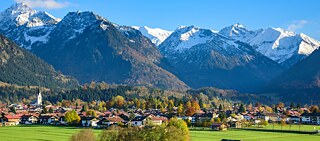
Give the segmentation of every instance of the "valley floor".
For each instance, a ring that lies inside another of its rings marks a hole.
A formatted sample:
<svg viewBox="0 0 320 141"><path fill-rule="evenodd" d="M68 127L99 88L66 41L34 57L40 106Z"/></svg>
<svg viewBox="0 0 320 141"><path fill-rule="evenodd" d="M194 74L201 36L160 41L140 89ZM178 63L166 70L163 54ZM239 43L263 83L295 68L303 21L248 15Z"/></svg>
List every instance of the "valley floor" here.
<svg viewBox="0 0 320 141"><path fill-rule="evenodd" d="M190 130L191 141L219 141L222 139L241 139L244 141L303 141L311 141L320 140L320 135L310 135L302 134L284 133L272 132L250 131L241 130L223 131L194 131ZM69 140L70 136L76 132L80 130L80 128L65 127L43 126L15 126L11 127L0 127L0 141L22 141L26 140L31 141L65 141ZM97 135L102 131L100 130L94 130L94 133Z"/></svg>

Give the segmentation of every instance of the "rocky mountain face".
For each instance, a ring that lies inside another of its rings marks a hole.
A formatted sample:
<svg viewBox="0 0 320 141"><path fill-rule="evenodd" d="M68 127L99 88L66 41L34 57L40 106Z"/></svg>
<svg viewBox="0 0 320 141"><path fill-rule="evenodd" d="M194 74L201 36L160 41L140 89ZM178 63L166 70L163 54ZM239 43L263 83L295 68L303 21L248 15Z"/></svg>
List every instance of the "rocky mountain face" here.
<svg viewBox="0 0 320 141"><path fill-rule="evenodd" d="M174 67L171 71L190 86L194 88L198 88L208 86L212 86L220 88L233 89L244 91L249 91L261 86L273 77L282 71L280 65L258 52L251 46L245 43L228 38L214 31L193 26L187 26L185 27L180 27L176 30L158 47L161 52L169 61Z"/></svg>
<svg viewBox="0 0 320 141"><path fill-rule="evenodd" d="M60 20L45 12L33 10L25 4L20 3L11 6L11 7L0 13L0 34L6 35L7 37L16 42L22 47L30 50L35 43L42 42L42 43L47 41L49 37L48 36L51 31Z"/></svg>
<svg viewBox="0 0 320 141"><path fill-rule="evenodd" d="M296 90L303 89L320 88L320 51L319 49L314 51L311 55L300 62L294 65L290 68L282 73L277 77L272 80L269 84L269 88L272 89L279 90L277 89L286 90Z"/></svg>
<svg viewBox="0 0 320 141"><path fill-rule="evenodd" d="M163 60L164 59L154 44L137 30L133 28L124 26L119 26L92 12L71 12L63 18L50 33L48 36L50 37L48 41L44 43L39 43L33 46L32 51L41 58L53 65L56 69L60 70L66 74L73 76L83 83L87 83L93 81L104 81L109 83L113 83L135 85L143 85L162 88L184 90L189 87L172 74L161 67L167 65Z"/></svg>
<svg viewBox="0 0 320 141"><path fill-rule="evenodd" d="M288 68L308 56L316 49L320 46L320 42L304 34L303 33L299 34L279 28L272 28L270 27L266 29L254 30L256 31L246 29L244 25L236 24L222 29L219 33L227 37L247 43L253 46L257 51L280 64L285 67Z"/></svg>
<svg viewBox="0 0 320 141"><path fill-rule="evenodd" d="M315 98L319 98L320 86L320 50L317 49L309 56L282 73L268 83L268 84L265 88L261 90L261 93L276 93L279 97L287 100L288 101L298 101L303 103L307 103L311 100Z"/></svg>
<svg viewBox="0 0 320 141"><path fill-rule="evenodd" d="M78 82L72 78L55 71L52 66L48 64L32 54L25 50L21 48L13 42L1 35L0 36L0 77L0 81L2 82L24 86L36 86L40 85L49 88L72 88L78 86Z"/></svg>

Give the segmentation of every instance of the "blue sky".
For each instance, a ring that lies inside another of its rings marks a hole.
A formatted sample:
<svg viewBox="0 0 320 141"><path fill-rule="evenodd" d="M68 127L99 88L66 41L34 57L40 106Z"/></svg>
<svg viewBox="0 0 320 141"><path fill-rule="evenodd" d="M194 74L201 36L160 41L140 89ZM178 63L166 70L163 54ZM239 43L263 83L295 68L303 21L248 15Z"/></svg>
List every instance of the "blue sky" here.
<svg viewBox="0 0 320 141"><path fill-rule="evenodd" d="M62 18L70 11L93 11L99 14L113 22L122 25L133 25L142 26L146 25L153 28L157 27L169 30L173 30L182 25L195 25L204 28L219 30L224 27L236 23L240 23L251 29L256 29L270 27L279 27L292 30L299 33L301 32L319 40L320 40L320 17L319 10L320 0L1 0L0 8L1 12L17 1L23 1L29 3L34 9L47 11L57 17Z"/></svg>

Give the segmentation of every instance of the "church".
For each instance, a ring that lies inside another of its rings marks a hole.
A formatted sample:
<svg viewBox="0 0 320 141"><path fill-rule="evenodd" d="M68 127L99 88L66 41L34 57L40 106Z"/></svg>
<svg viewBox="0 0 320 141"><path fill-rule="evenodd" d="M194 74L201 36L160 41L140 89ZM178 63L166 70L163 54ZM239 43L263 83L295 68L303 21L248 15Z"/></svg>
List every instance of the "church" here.
<svg viewBox="0 0 320 141"><path fill-rule="evenodd" d="M42 106L42 97L40 88L39 86L38 93L36 101L33 101L31 105L36 106Z"/></svg>

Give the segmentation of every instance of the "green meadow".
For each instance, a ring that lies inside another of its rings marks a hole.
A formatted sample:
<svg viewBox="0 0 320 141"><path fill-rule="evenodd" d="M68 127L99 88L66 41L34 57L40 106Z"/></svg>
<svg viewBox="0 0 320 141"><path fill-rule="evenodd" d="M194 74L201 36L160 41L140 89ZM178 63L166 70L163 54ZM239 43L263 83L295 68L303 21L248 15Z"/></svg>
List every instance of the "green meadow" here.
<svg viewBox="0 0 320 141"><path fill-rule="evenodd" d="M250 131L242 130L220 131L198 131L190 130L191 141L219 141L222 139L241 139L244 141L303 141L313 141L320 140L320 135L308 135L304 134L284 133L272 132ZM43 126L13 126L11 127L0 127L0 141L65 141L69 140L70 136L76 132L80 130L80 128L65 127ZM101 130L94 130L97 136Z"/></svg>

